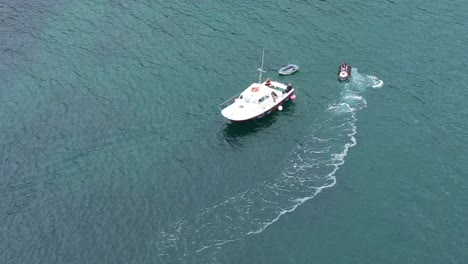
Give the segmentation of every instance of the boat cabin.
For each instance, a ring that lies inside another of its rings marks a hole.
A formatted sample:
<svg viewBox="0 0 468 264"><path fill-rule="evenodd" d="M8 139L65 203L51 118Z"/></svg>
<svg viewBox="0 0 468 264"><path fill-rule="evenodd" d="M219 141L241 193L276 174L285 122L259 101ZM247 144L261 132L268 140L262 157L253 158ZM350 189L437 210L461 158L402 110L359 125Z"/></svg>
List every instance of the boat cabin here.
<svg viewBox="0 0 468 264"><path fill-rule="evenodd" d="M263 84L253 83L243 92L242 92L238 98L238 102L241 103L256 105L260 105L269 102L276 102L276 99L283 96L282 95L283 92L277 89L271 87L266 86Z"/></svg>

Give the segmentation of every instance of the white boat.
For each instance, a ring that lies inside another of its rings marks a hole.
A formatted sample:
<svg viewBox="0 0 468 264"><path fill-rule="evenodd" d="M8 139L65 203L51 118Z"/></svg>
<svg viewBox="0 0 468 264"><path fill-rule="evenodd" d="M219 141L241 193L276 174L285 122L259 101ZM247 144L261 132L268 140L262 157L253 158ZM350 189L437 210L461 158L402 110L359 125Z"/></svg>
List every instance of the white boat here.
<svg viewBox="0 0 468 264"><path fill-rule="evenodd" d="M279 69L278 72L281 75L289 75L294 73L298 71L300 67L294 64L289 64Z"/></svg>
<svg viewBox="0 0 468 264"><path fill-rule="evenodd" d="M257 69L260 71L259 80L257 83L253 83L242 92L232 97L220 105L219 106L222 115L227 119L233 122L239 122L262 118L277 110L282 110L282 105L287 101L295 99L294 89L290 84L288 85L275 81L270 81L268 86L267 81L262 81L262 75L265 71L263 70L264 50L263 51L261 68Z"/></svg>

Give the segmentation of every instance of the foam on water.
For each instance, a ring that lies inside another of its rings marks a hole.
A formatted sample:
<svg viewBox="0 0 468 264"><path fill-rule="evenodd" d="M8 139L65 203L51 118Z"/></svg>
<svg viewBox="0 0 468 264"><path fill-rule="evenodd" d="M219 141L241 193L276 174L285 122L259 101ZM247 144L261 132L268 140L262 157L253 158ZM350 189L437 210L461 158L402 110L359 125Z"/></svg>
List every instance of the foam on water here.
<svg viewBox="0 0 468 264"><path fill-rule="evenodd" d="M367 103L363 95L367 87L378 88L382 87L383 83L375 77L358 74L357 69L353 69L352 77L349 83L341 84L342 90L341 97L327 107L324 120L317 120L308 135L289 153L283 171L273 178L260 182L250 189L240 193L210 208L205 209L191 219L181 219L171 225L157 237L155 242L159 257L164 261L179 260L209 249L215 249L212 253L210 260L219 248L224 244L239 240L246 236L260 233L278 220L283 215L292 212L300 205L313 198L325 188L333 187L336 183L335 173L344 162L350 148L358 144L354 136L357 132L356 121L356 112L366 107Z"/></svg>

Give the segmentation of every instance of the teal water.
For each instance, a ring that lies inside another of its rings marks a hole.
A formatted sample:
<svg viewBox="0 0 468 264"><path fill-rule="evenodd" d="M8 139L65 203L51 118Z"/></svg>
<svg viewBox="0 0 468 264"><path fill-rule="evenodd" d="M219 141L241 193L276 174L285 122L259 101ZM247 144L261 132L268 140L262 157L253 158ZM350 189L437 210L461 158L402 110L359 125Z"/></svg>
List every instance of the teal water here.
<svg viewBox="0 0 468 264"><path fill-rule="evenodd" d="M443 2L415 1L238 1L229 4L218 1L0 1L0 218L0 258L2 263L466 263L468 259L468 164L465 148L468 143L468 113L465 69L468 65L466 3L462 1ZM294 83L298 99L265 120L244 125L227 124L218 111L218 105L256 81L263 47L266 51L267 75L274 80ZM343 85L336 80L337 68L344 60L354 67L352 81ZM274 70L288 62L301 65L300 73L280 78Z"/></svg>

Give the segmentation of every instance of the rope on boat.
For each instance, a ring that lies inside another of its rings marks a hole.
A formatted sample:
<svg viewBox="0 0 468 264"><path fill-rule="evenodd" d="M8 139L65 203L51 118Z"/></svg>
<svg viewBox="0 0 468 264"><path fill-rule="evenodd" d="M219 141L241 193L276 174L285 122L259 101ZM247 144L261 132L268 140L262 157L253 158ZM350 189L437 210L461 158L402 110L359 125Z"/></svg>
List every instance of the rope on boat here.
<svg viewBox="0 0 468 264"><path fill-rule="evenodd" d="M216 134L220 131L221 127L226 124L226 120L224 120L221 124L216 131Z"/></svg>

